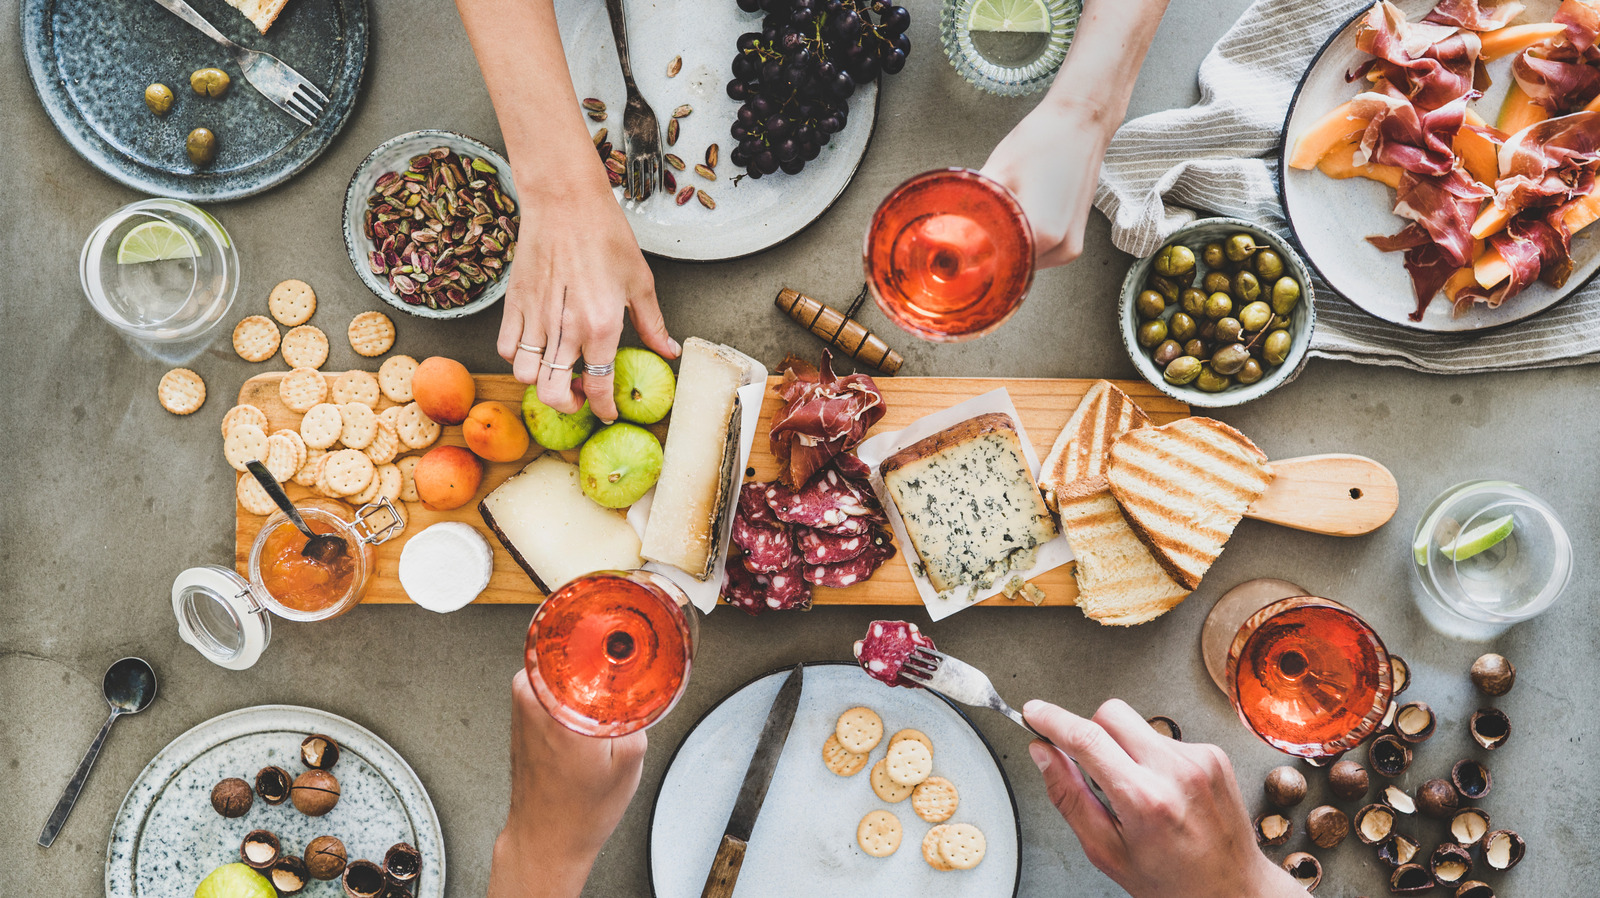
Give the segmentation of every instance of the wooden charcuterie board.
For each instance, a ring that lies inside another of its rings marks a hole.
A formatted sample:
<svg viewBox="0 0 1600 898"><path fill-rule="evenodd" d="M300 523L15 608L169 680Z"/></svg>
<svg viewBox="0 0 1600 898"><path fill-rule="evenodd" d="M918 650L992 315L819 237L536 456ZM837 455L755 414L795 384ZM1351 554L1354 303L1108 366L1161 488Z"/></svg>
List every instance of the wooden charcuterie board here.
<svg viewBox="0 0 1600 898"><path fill-rule="evenodd" d="M1004 385L1038 454L1042 458L1093 380L905 377L884 377L876 380L885 397L888 413L872 432L900 429L924 416ZM397 576L398 559L406 538L439 521L462 521L479 528L495 549L495 565L489 586L476 601L482 603L537 603L544 597L486 529L477 511L477 502L538 454L536 445L525 458L511 463L486 463L483 484L472 502L450 511L432 511L417 503L406 503L409 520L404 534L378 548L376 570L363 601L371 603L409 602ZM920 605L920 601L903 558L895 557L867 581L844 589L815 589L815 605ZM282 428L298 429L301 415L282 405L277 386L285 371L254 376L240 388L239 402L259 406L269 417L268 433ZM766 435L781 401L768 390L746 474L749 480L775 479L778 465L769 452ZM1188 415L1188 407L1142 382L1116 382L1159 425ZM524 386L508 374L476 374L478 400L499 400L519 409ZM1048 605L1074 605L1077 593L1071 565L1052 570L1032 581L1045 591ZM236 507L236 568L247 575L248 552L265 519ZM446 426L438 444L464 445L460 428ZM1024 601L996 597L981 604L1031 607ZM290 496L296 500L311 495L303 486L285 484ZM394 403L382 398L378 410ZM577 452L563 453L575 462ZM328 374L330 381L342 371Z"/></svg>

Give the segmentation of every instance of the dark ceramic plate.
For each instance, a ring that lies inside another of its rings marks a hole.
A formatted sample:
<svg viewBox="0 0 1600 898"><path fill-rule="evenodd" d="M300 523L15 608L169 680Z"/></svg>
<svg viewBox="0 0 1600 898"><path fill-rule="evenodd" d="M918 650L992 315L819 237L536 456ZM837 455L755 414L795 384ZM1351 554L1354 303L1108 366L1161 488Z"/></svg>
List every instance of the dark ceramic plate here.
<svg viewBox="0 0 1600 898"><path fill-rule="evenodd" d="M198 202L215 202L253 195L282 183L308 166L331 142L350 116L364 68L368 37L366 0L291 0L266 36L222 0L191 0L191 5L224 34L243 46L273 54L320 87L330 97L322 115L311 128L296 122L252 88L223 48L151 0L23 0L22 11L23 47L30 77L51 120L73 148L104 173L127 186L152 194ZM217 158L203 170L190 163L183 146L189 130L206 126L218 136ZM189 74L204 67L219 67L229 74L233 84L221 99L202 98L189 87ZM158 119L143 103L144 88L155 81L168 85L176 98L170 114Z"/></svg>

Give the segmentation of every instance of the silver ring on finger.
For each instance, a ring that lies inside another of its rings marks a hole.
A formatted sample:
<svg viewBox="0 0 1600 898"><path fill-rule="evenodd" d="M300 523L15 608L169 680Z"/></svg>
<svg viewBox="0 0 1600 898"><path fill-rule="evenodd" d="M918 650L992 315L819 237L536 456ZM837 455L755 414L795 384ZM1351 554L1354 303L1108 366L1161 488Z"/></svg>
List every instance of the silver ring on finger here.
<svg viewBox="0 0 1600 898"><path fill-rule="evenodd" d="M519 342L516 347L522 351L532 354L538 355L542 355L544 351L544 347L537 347L524 343Z"/></svg>
<svg viewBox="0 0 1600 898"><path fill-rule="evenodd" d="M614 371L614 361L599 365L590 364L586 362L583 366L583 371L585 375L596 377L604 377L612 375Z"/></svg>
<svg viewBox="0 0 1600 898"><path fill-rule="evenodd" d="M541 357L541 364L554 370L559 371L571 371L574 365L572 363L566 364L560 364Z"/></svg>

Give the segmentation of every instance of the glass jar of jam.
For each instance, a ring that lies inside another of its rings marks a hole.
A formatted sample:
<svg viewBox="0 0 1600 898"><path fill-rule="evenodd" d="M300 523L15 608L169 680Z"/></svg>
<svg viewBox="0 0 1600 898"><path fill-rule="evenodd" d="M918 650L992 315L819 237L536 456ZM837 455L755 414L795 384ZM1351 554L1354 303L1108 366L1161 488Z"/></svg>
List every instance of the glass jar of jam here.
<svg viewBox="0 0 1600 898"><path fill-rule="evenodd" d="M186 570L174 581L172 599L181 637L213 662L231 670L251 667L270 643L272 615L304 622L335 617L353 608L363 596L375 567L374 547L402 533L405 521L386 498L357 509L335 500L310 498L296 502L296 509L314 533L336 535L345 541L345 552L323 562L301 555L308 539L279 511L266 520L253 542L246 564L248 578L229 568L211 564Z"/></svg>

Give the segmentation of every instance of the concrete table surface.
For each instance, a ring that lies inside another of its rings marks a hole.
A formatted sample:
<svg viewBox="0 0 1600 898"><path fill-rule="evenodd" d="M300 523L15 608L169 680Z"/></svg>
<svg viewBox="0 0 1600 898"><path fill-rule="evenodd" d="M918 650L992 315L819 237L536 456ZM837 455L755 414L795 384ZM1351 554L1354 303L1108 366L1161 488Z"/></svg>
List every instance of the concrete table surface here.
<svg viewBox="0 0 1600 898"><path fill-rule="evenodd" d="M1 1L0 152L7 170L0 208L7 281L0 293L0 429L0 896L97 894L110 823L128 785L155 751L188 728L227 710L260 703L299 703L345 715L385 737L420 773L444 822L452 897L483 894L492 843L507 807L508 683L518 667L531 606L473 607L445 617L412 607L365 607L332 623L277 624L269 653L249 672L228 673L179 642L167 597L173 576L188 566L232 560L234 474L220 461L216 427L243 379L277 364L249 365L232 354L226 330L192 366L208 381L207 405L187 419L163 413L154 397L165 364L136 355L86 305L73 270L83 238L100 217L137 197L82 162L50 125L22 69L16 0ZM1244 408L1220 414L1277 458L1329 451L1361 452L1390 466L1402 487L1396 519L1369 538L1330 539L1246 521L1196 594L1163 619L1136 629L1103 629L1072 609L975 609L928 628L943 649L985 667L1013 702L1044 696L1083 713L1118 695L1144 713L1176 717L1190 741L1213 741L1229 751L1253 813L1261 807L1260 780L1282 757L1248 734L1207 678L1197 651L1198 626L1225 588L1254 576L1282 577L1357 608L1415 671L1407 698L1428 700L1442 724L1401 783L1413 788L1463 757L1484 757L1496 784L1484 807L1528 839L1529 859L1511 874L1485 876L1504 895L1570 895L1591 892L1600 831L1594 812L1600 705L1592 560L1600 535L1596 474L1600 467L1600 373L1589 367L1451 378L1314 360L1296 383ZM672 332L734 343L772 366L791 350L815 357L820 345L771 306L778 288L790 285L838 304L860 287L860 238L874 204L904 177L938 165L976 165L1032 102L985 97L958 80L937 47L937 5L915 2L911 65L887 84L877 133L856 180L831 212L787 244L744 262L704 265L651 262ZM370 68L352 120L327 153L299 178L260 197L214 207L241 247L243 282L233 319L262 311L269 287L288 276L308 280L321 297L316 323L333 337L329 371L357 363L341 332L353 313L379 306L350 271L339 235L339 197L355 164L382 139L419 127L449 127L500 144L497 123L452 5L434 0L373 2ZM1491 643L1520 668L1518 688L1498 703L1515 723L1510 744L1493 754L1470 750L1464 720L1480 703L1465 678L1470 661L1487 648L1432 632L1414 609L1406 551L1418 514L1441 489L1470 478L1503 478L1526 484L1556 507L1578 548L1577 576L1557 607ZM959 347L916 343L867 310L866 319L906 354L905 375L1136 377L1115 333L1114 296L1130 259L1110 246L1106 221L1095 212L1079 262L1040 274L1023 310L996 334ZM648 813L667 758L693 722L720 697L756 675L796 660L844 658L876 610L832 608L752 619L725 607L706 620L693 680L679 708L653 730L639 795L598 863L586 895L646 896ZM975 717L1002 757L1020 804L1025 846L1020 895L1120 895L1092 866L1044 795L1021 730L993 714ZM1243 0L1175 0L1138 84L1132 114L1194 102L1197 63L1247 3ZM55 848L38 849L35 837L105 712L98 685L108 663L131 653L153 661L162 686L149 711L119 723ZM399 352L455 356L476 371L508 370L492 349L499 310L460 322L430 323L396 315ZM1387 886L1373 852L1351 841L1321 855L1328 873L1318 895L1380 894ZM1272 856L1307 847L1303 816L1324 790L1314 771L1312 800L1296 812L1296 837ZM1440 825L1407 823L1428 849L1443 835Z"/></svg>

